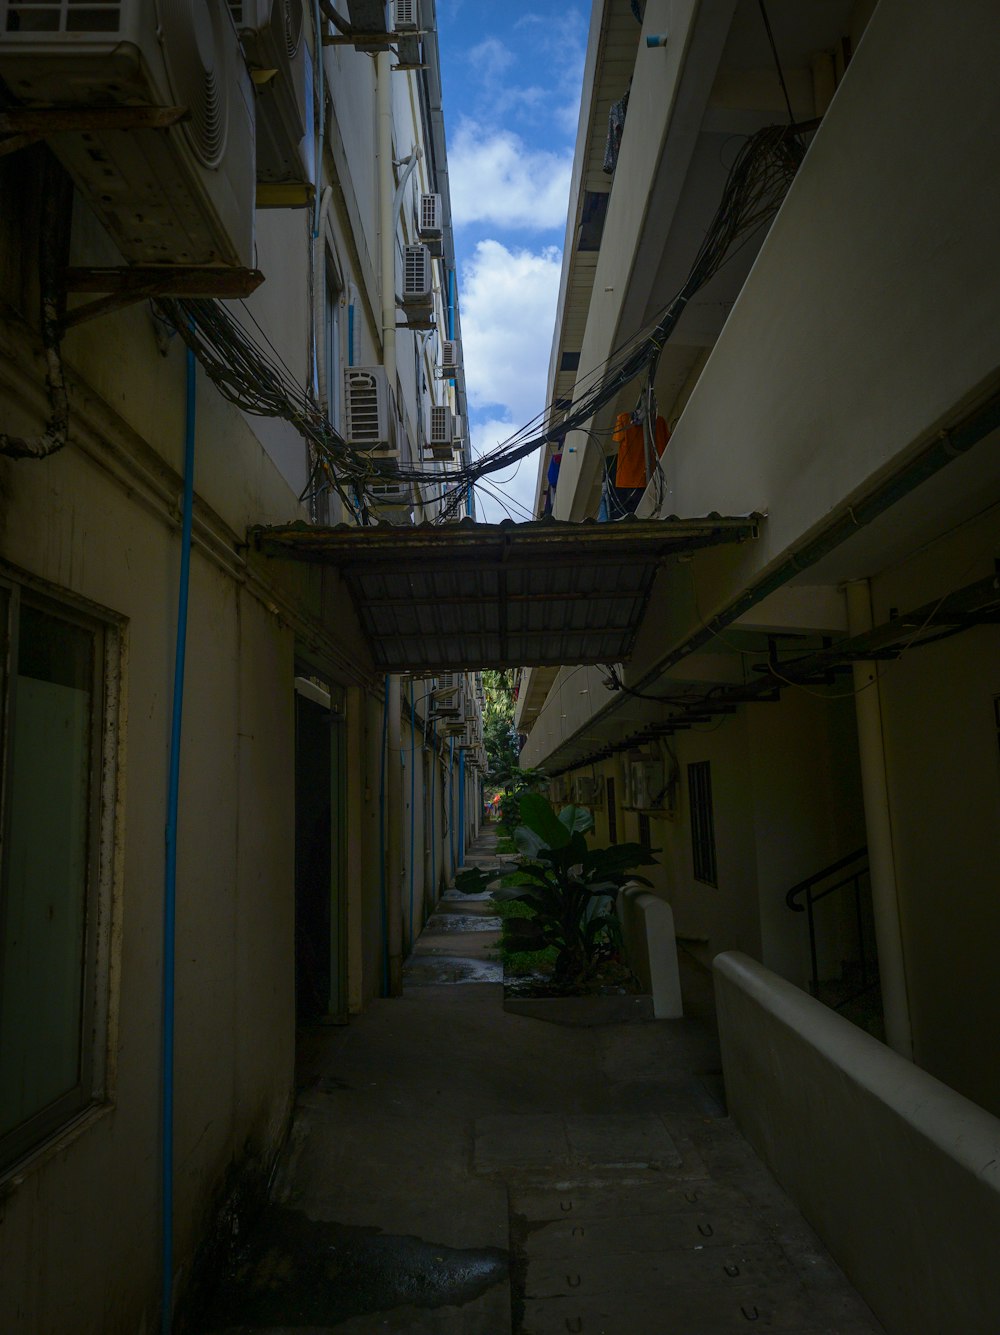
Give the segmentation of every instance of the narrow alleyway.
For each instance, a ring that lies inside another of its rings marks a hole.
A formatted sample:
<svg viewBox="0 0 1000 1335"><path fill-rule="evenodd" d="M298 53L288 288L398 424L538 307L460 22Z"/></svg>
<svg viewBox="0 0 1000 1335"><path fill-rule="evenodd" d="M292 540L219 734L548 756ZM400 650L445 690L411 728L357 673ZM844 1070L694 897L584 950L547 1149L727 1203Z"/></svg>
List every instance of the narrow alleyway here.
<svg viewBox="0 0 1000 1335"><path fill-rule="evenodd" d="M692 964L685 965L687 1019L602 1025L554 1022L504 1011L498 966L487 957L499 925L485 902L446 896L410 958L403 999L379 1001L347 1028L314 1031L305 1054L295 1126L276 1176L272 1203L245 1268L221 1289L203 1332L433 1332L437 1335L670 1335L777 1330L803 1335L865 1335L882 1330L725 1115L708 976ZM488 830L469 857L490 862L493 832Z"/></svg>

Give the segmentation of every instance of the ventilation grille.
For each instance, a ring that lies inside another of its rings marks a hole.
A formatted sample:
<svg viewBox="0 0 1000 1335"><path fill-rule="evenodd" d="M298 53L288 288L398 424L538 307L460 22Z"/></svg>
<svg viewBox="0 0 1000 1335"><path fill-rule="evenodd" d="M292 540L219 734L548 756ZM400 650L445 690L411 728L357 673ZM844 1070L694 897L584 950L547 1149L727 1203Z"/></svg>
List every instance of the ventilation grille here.
<svg viewBox="0 0 1000 1335"><path fill-rule="evenodd" d="M404 252L404 300L427 300L431 294L431 258L427 247L420 245L407 245Z"/></svg>
<svg viewBox="0 0 1000 1335"><path fill-rule="evenodd" d="M189 107L190 117L184 128L194 152L205 167L214 168L220 164L226 143L226 91L233 72L224 68L226 45L223 28L224 12L217 6L205 6L202 0L189 0L179 3L161 6L159 30L172 93L178 105Z"/></svg>
<svg viewBox="0 0 1000 1335"><path fill-rule="evenodd" d="M116 32L120 31L123 0L98 0L94 3L81 3L77 0L18 0L7 7L6 32L60 33L65 32Z"/></svg>
<svg viewBox="0 0 1000 1335"><path fill-rule="evenodd" d="M303 18L301 0L282 0L283 14L283 27L287 53L290 60L297 54L301 38Z"/></svg>
<svg viewBox="0 0 1000 1335"><path fill-rule="evenodd" d="M442 228L442 202L440 194L434 193L425 193L420 196L419 230L422 234L431 235L440 235Z"/></svg>
<svg viewBox="0 0 1000 1335"><path fill-rule="evenodd" d="M457 370L460 364L460 352L458 340L442 340L441 368L446 372Z"/></svg>
<svg viewBox="0 0 1000 1335"><path fill-rule="evenodd" d="M444 405L432 405L430 409L430 446L451 446L453 439L452 416L450 408Z"/></svg>
<svg viewBox="0 0 1000 1335"><path fill-rule="evenodd" d="M370 448L385 444L388 438L384 371L380 368L350 368L345 371L347 418L347 436L350 444L363 448Z"/></svg>
<svg viewBox="0 0 1000 1335"><path fill-rule="evenodd" d="M394 0L394 17L395 29L399 31L414 30L418 25L417 0Z"/></svg>

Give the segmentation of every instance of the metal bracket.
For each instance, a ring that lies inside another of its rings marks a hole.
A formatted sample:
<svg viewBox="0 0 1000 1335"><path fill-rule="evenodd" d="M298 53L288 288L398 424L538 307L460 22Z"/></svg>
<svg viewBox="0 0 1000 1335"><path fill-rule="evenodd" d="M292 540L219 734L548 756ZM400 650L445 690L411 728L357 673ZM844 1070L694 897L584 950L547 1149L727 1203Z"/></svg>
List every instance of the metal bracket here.
<svg viewBox="0 0 1000 1335"><path fill-rule="evenodd" d="M150 107L116 106L110 107L59 107L20 107L0 111L0 135L8 136L0 140L0 156L9 154L57 133L68 132L97 132L111 130L166 129L188 118L190 109L182 106Z"/></svg>
<svg viewBox="0 0 1000 1335"><path fill-rule="evenodd" d="M220 266L214 267L174 265L70 268L65 271L65 289L67 293L101 293L106 294L67 311L62 321L64 329L101 315L153 297L196 297L234 299L248 297L265 279L259 270Z"/></svg>

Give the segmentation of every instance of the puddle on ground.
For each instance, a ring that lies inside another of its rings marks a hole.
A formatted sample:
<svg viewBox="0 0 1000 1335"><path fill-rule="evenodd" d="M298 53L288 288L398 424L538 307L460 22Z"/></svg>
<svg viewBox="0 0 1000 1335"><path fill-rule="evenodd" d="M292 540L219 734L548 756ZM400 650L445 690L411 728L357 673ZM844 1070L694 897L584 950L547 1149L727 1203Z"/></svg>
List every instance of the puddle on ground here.
<svg viewBox="0 0 1000 1335"><path fill-rule="evenodd" d="M503 981L503 970L501 962L460 956L429 954L420 953L411 957L404 967L404 982L406 986L478 983L499 983Z"/></svg>
<svg viewBox="0 0 1000 1335"><path fill-rule="evenodd" d="M377 1229L312 1220L300 1212L270 1206L250 1239L247 1257L221 1281L199 1325L202 1331L236 1326L261 1327L332 1326L358 1316L404 1305L431 1308L468 1303L508 1277L508 1253L497 1248L455 1249L423 1241L415 1236L386 1234Z"/></svg>
<svg viewBox="0 0 1000 1335"><path fill-rule="evenodd" d="M425 933L436 934L486 932L500 932L502 923L500 917L481 915L465 915L457 913L434 914L425 928Z"/></svg>

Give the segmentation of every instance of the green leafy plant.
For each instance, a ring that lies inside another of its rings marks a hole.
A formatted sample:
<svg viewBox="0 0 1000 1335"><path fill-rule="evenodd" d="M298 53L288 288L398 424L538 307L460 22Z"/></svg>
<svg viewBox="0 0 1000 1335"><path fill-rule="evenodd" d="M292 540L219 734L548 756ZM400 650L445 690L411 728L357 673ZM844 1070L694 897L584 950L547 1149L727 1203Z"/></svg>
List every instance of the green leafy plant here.
<svg viewBox="0 0 1000 1335"><path fill-rule="evenodd" d="M508 919L505 927L522 952L555 948L554 983L567 989L584 985L595 976L603 952L620 941L620 926L614 909L617 892L627 881L649 882L634 872L635 867L656 864L653 851L635 842L592 849L584 836L593 826L593 817L585 807L565 806L558 814L546 798L536 793L523 793L520 799L520 824L514 832L514 842L521 855L516 873L494 892L494 898L519 900L533 913L531 917ZM468 868L456 877L456 889L465 894L481 893L496 877L478 868Z"/></svg>

